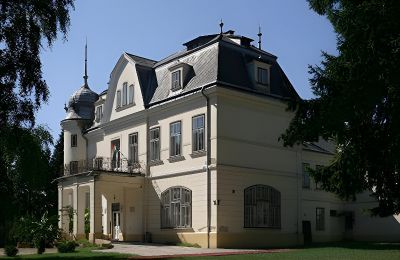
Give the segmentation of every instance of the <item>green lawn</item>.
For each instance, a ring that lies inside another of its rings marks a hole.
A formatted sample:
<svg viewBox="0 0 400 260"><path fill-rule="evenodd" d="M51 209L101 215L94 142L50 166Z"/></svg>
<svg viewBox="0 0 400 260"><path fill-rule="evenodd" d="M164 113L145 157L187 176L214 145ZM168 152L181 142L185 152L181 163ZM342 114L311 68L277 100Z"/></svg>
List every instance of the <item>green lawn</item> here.
<svg viewBox="0 0 400 260"><path fill-rule="evenodd" d="M289 252L275 253L251 255L221 256L218 257L218 260L237 260L241 259L260 260L268 259L281 260L300 260L313 259L317 260L324 259L336 259L340 260L351 259L355 259L359 260L370 259L383 260L400 259L400 244L361 243L341 243L339 244L321 244L306 248L299 248ZM202 260L211 259L214 257L188 257L186 258L178 258L181 260L185 259L198 260L196 259Z"/></svg>
<svg viewBox="0 0 400 260"><path fill-rule="evenodd" d="M95 252L91 252L91 250L98 249L97 247L88 247L84 248L77 248L75 253L47 253L40 255L36 254L32 255L17 255L17 257L4 257L4 259L59 259L87 259L102 260L111 259L122 260L127 258L132 255L127 254L109 253Z"/></svg>

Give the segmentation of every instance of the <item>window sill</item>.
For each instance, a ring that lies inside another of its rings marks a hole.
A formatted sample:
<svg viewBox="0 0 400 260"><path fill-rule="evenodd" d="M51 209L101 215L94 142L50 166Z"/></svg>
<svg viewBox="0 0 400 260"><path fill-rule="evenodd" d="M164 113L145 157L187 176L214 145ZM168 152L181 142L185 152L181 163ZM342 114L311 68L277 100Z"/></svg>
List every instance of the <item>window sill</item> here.
<svg viewBox="0 0 400 260"><path fill-rule="evenodd" d="M206 155L208 153L204 150L200 150L198 151L193 151L192 154L189 155L193 158L196 158L201 157Z"/></svg>
<svg viewBox="0 0 400 260"><path fill-rule="evenodd" d="M156 166L164 164L163 163L163 161L161 160L153 160L149 162L148 165L151 166Z"/></svg>
<svg viewBox="0 0 400 260"><path fill-rule="evenodd" d="M133 103L122 106L115 109L117 111L115 112L120 112L121 111L129 108L135 106L135 105L134 101Z"/></svg>
<svg viewBox="0 0 400 260"><path fill-rule="evenodd" d="M181 155L175 155L177 156L172 156L169 158L168 159L169 162L171 163L185 160L185 157Z"/></svg>

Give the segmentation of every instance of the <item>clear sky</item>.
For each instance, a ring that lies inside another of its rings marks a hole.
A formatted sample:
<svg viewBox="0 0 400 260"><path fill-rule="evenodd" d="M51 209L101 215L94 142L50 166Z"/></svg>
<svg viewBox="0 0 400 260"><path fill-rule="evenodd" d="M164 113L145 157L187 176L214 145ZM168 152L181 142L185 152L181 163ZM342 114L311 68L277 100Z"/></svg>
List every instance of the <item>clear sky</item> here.
<svg viewBox="0 0 400 260"><path fill-rule="evenodd" d="M224 31L233 30L238 34L254 39L256 44L259 23L263 32L262 42L263 49L276 55L281 66L302 98L312 98L309 82L308 65L320 64L322 50L336 54L336 37L332 27L325 17L319 16L308 8L307 0L204 0L200 1L190 0L144 0L140 1L126 0L76 0L75 11L71 11L71 25L66 41L59 37L51 49L43 48L41 55L43 73L50 90L49 102L43 105L37 116L37 124L46 124L56 140L60 131L60 121L65 118L64 103L68 101L69 96L83 84L85 37L88 41L88 79L90 88L98 93L107 88L109 76L117 60L124 51L155 60L159 60L183 48L182 44L198 36L219 32L219 22L222 17L224 24Z"/></svg>

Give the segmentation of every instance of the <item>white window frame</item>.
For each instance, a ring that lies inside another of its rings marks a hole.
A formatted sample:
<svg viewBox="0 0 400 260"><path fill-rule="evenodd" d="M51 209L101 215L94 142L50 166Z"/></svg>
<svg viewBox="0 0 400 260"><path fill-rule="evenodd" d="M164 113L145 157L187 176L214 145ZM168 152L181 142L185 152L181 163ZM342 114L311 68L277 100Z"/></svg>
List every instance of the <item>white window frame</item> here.
<svg viewBox="0 0 400 260"><path fill-rule="evenodd" d="M261 184L257 184L246 188L244 191L244 228L253 228L257 227L268 228L281 228L281 193L273 187L266 185Z"/></svg>
<svg viewBox="0 0 400 260"><path fill-rule="evenodd" d="M119 90L117 90L117 94L116 97L117 95L116 100L116 108L120 108L121 106L121 91Z"/></svg>
<svg viewBox="0 0 400 260"><path fill-rule="evenodd" d="M129 85L128 91L129 95L128 100L128 104L134 104L134 84L130 84L132 85Z"/></svg>
<svg viewBox="0 0 400 260"><path fill-rule="evenodd" d="M205 116L206 115L203 114L192 117L192 152L197 152L204 151L205 149L205 137L204 132L205 134ZM202 127L198 127L197 121L198 119L202 119Z"/></svg>
<svg viewBox="0 0 400 260"><path fill-rule="evenodd" d="M161 195L161 210L160 215L161 221L161 229L170 228L190 228L192 225L192 191L185 187L179 186L175 186L167 189Z"/></svg>
<svg viewBox="0 0 400 260"><path fill-rule="evenodd" d="M160 127L155 127L151 129L150 130L150 160L152 161L156 161L160 160ZM155 134L155 133L158 133L156 137Z"/></svg>
<svg viewBox="0 0 400 260"><path fill-rule="evenodd" d="M128 89L127 82L125 82L123 83L122 92L122 106L126 106L128 102Z"/></svg>
<svg viewBox="0 0 400 260"><path fill-rule="evenodd" d="M303 163L302 166L302 188L305 189L310 189L311 187L310 180L310 176L309 172L310 164L308 163Z"/></svg>
<svg viewBox="0 0 400 260"><path fill-rule="evenodd" d="M138 132L136 132L129 135L129 161L131 164L132 165L138 163L139 154L138 151Z"/></svg>
<svg viewBox="0 0 400 260"><path fill-rule="evenodd" d="M182 88L182 69L178 69L176 70L171 72L171 90L173 91L178 90Z"/></svg>
<svg viewBox="0 0 400 260"><path fill-rule="evenodd" d="M101 120L103 116L102 105L100 105L96 107L95 120L96 122L100 122L100 120Z"/></svg>
<svg viewBox="0 0 400 260"><path fill-rule="evenodd" d="M181 156L182 154L182 122L180 121L175 121L170 124L170 157Z"/></svg>

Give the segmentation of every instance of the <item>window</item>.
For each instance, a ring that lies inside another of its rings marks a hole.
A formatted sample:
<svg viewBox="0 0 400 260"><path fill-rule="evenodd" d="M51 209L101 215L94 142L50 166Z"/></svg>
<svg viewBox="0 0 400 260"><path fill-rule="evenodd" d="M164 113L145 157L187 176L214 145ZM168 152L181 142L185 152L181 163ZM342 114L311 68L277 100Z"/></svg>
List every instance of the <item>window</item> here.
<svg viewBox="0 0 400 260"><path fill-rule="evenodd" d="M78 172L78 161L71 161L70 164L70 174L77 174Z"/></svg>
<svg viewBox="0 0 400 260"><path fill-rule="evenodd" d="M321 182L316 182L316 190L321 190L322 189L322 185ZM317 171L322 169L324 167L321 165L316 165L316 169Z"/></svg>
<svg viewBox="0 0 400 260"><path fill-rule="evenodd" d="M96 111L95 118L96 122L100 122L101 119L103 115L102 111L102 107L101 105L96 107Z"/></svg>
<svg viewBox="0 0 400 260"><path fill-rule="evenodd" d="M330 216L332 217L336 217L337 215L337 210L330 210Z"/></svg>
<svg viewBox="0 0 400 260"><path fill-rule="evenodd" d="M134 86L133 84L129 86L129 98L128 100L129 104L133 104L134 102Z"/></svg>
<svg viewBox="0 0 400 260"><path fill-rule="evenodd" d="M150 160L154 161L156 160L160 160L160 128L158 127L156 128L150 129Z"/></svg>
<svg viewBox="0 0 400 260"><path fill-rule="evenodd" d="M161 228L186 228L191 227L191 217L192 213L191 211L192 197L191 190L184 187L172 187L164 191L161 195Z"/></svg>
<svg viewBox="0 0 400 260"><path fill-rule="evenodd" d="M112 170L115 170L121 167L120 147L120 140L118 139L111 141L111 153L112 163L111 161L112 166Z"/></svg>
<svg viewBox="0 0 400 260"><path fill-rule="evenodd" d="M90 192L85 192L85 209L89 209L90 207Z"/></svg>
<svg viewBox="0 0 400 260"><path fill-rule="evenodd" d="M201 115L193 117L192 122L192 151L194 152L199 151L203 151L204 149L204 115Z"/></svg>
<svg viewBox="0 0 400 260"><path fill-rule="evenodd" d="M281 196L280 192L273 188L269 186L265 185L256 185L248 187L244 191L244 227L257 227L280 228L281 226Z"/></svg>
<svg viewBox="0 0 400 260"><path fill-rule="evenodd" d="M179 121L170 124L170 155L171 157L181 155L181 122Z"/></svg>
<svg viewBox="0 0 400 260"><path fill-rule="evenodd" d="M324 208L316 208L316 230L325 230L325 215Z"/></svg>
<svg viewBox="0 0 400 260"><path fill-rule="evenodd" d="M134 133L129 135L129 160L131 164L132 165L136 163L138 163L138 133Z"/></svg>
<svg viewBox="0 0 400 260"><path fill-rule="evenodd" d="M264 85L268 85L268 70L264 68L258 67L257 70L257 82L260 84Z"/></svg>
<svg viewBox="0 0 400 260"><path fill-rule="evenodd" d="M181 88L181 70L177 70L177 71L172 72L171 79L172 77L172 84L171 88L172 90L176 90Z"/></svg>
<svg viewBox="0 0 400 260"><path fill-rule="evenodd" d="M71 137L71 147L77 147L77 134L72 134Z"/></svg>
<svg viewBox="0 0 400 260"><path fill-rule="evenodd" d="M121 106L121 92L119 89L117 92L117 106L115 107L120 108Z"/></svg>
<svg viewBox="0 0 400 260"><path fill-rule="evenodd" d="M103 166L103 158L99 157L97 158L95 158L94 163L94 169L98 170L102 170Z"/></svg>
<svg viewBox="0 0 400 260"><path fill-rule="evenodd" d="M128 105L127 104L127 93L128 95L127 91L128 91L127 87L127 83L125 83L127 82L123 83L122 94L122 106Z"/></svg>
<svg viewBox="0 0 400 260"><path fill-rule="evenodd" d="M306 163L303 163L302 176L303 174L302 187L305 189L310 189L310 179L309 172L310 164Z"/></svg>

